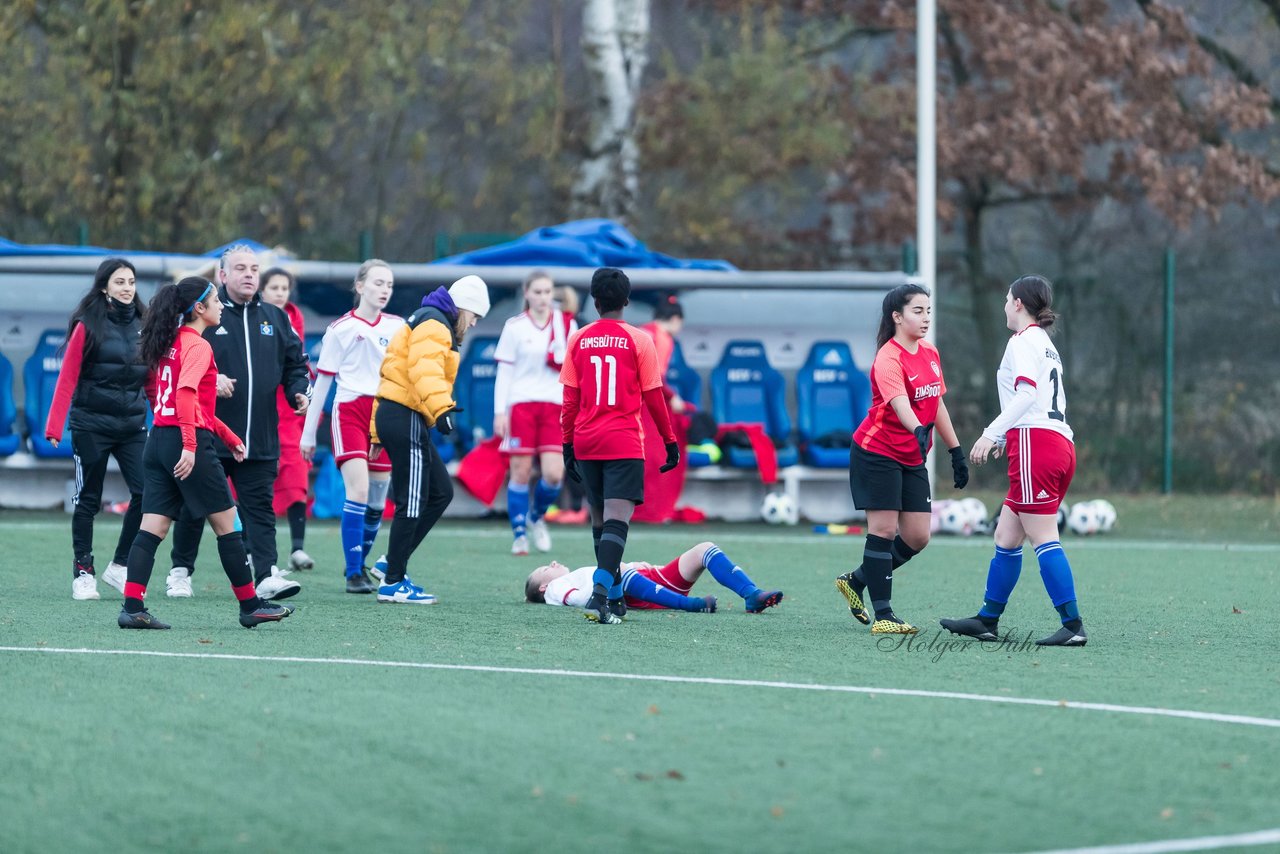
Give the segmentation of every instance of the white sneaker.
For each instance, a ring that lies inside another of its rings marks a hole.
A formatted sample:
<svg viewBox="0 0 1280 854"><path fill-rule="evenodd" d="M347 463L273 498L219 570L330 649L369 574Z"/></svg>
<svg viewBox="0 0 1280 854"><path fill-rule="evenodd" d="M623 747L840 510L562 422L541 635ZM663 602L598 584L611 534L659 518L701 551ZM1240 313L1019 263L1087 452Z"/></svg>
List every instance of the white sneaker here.
<svg viewBox="0 0 1280 854"><path fill-rule="evenodd" d="M427 593L421 588L413 584L406 578L397 585L383 585L378 588L377 601L388 603L417 604L436 604L437 600L433 594Z"/></svg>
<svg viewBox="0 0 1280 854"><path fill-rule="evenodd" d="M387 557L385 554L380 557L368 571L371 576L380 582L384 580L387 569Z"/></svg>
<svg viewBox="0 0 1280 854"><path fill-rule="evenodd" d="M103 581L123 594L125 585L127 578L127 567L113 561L109 563L102 576Z"/></svg>
<svg viewBox="0 0 1280 854"><path fill-rule="evenodd" d="M292 570L310 570L314 568L315 562L305 551L299 549L292 552L289 563Z"/></svg>
<svg viewBox="0 0 1280 854"><path fill-rule="evenodd" d="M78 600L99 600L100 596L97 587L97 579L94 574L82 571L73 579L72 591L73 599Z"/></svg>
<svg viewBox="0 0 1280 854"><path fill-rule="evenodd" d="M512 556L527 556L529 553L529 543L527 535L515 536L511 550Z"/></svg>
<svg viewBox="0 0 1280 854"><path fill-rule="evenodd" d="M257 595L264 600L276 600L290 597L300 592L300 585L296 582L283 577L278 567L272 566L270 575L258 582L256 586Z"/></svg>
<svg viewBox="0 0 1280 854"><path fill-rule="evenodd" d="M549 552L552 547L552 543L551 539L545 518L542 518L537 521L532 523L528 526L528 535L531 540L534 547L541 552Z"/></svg>
<svg viewBox="0 0 1280 854"><path fill-rule="evenodd" d="M190 574L190 569L186 567L175 567L170 570L166 579L166 596L173 598L193 598L193 589Z"/></svg>

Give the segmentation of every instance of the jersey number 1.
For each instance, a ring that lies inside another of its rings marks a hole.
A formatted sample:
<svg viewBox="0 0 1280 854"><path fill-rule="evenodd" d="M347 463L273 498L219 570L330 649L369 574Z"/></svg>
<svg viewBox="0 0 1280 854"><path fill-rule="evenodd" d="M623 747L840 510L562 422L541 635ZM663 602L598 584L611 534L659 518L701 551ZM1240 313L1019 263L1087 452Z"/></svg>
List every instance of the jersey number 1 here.
<svg viewBox="0 0 1280 854"><path fill-rule="evenodd" d="M1058 408L1059 380L1059 375L1057 369L1053 367L1050 374L1050 379L1053 385L1053 393L1051 403L1051 408L1047 414L1049 418L1054 420L1065 421L1065 415Z"/></svg>
<svg viewBox="0 0 1280 854"><path fill-rule="evenodd" d="M607 373L607 401L606 405L611 407L616 405L616 358L612 354L602 357L592 355L590 360L595 370L595 379L596 391L595 406L601 406L602 380L602 374Z"/></svg>

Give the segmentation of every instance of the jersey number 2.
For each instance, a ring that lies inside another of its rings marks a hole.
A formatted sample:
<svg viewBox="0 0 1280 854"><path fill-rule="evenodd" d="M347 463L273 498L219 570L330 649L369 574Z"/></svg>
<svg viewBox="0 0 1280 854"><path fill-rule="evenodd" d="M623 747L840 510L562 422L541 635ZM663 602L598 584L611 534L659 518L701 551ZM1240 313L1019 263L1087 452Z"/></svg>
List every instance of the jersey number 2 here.
<svg viewBox="0 0 1280 854"><path fill-rule="evenodd" d="M174 407L167 405L173 394L173 376L171 366L165 365L162 371L157 391L157 397L155 405L155 411L164 416L172 416L176 413Z"/></svg>
<svg viewBox="0 0 1280 854"><path fill-rule="evenodd" d="M1050 374L1050 379L1053 385L1053 393L1051 403L1051 408L1047 414L1049 418L1054 420L1065 421L1065 415L1058 408L1059 380L1059 375L1057 369L1053 367Z"/></svg>
<svg viewBox="0 0 1280 854"><path fill-rule="evenodd" d="M616 405L616 375L617 365L615 356L609 355L602 357L592 355L590 360L595 370L595 378L596 392L595 405L600 407L602 394L602 374L607 374L607 400L606 405L611 407Z"/></svg>

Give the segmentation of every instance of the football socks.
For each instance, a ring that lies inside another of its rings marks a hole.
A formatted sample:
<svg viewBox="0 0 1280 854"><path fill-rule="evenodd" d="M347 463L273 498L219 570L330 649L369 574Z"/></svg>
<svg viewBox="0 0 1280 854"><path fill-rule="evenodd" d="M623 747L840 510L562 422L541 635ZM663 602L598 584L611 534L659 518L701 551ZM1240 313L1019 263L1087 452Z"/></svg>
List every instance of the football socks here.
<svg viewBox="0 0 1280 854"><path fill-rule="evenodd" d="M723 586L731 590L744 599L748 598L759 590L758 586L721 550L715 546L708 548L703 557L703 563L714 579Z"/></svg>
<svg viewBox="0 0 1280 854"><path fill-rule="evenodd" d="M1039 546L1035 549L1043 582L1053 604L1058 611L1064 624L1079 617L1073 578L1069 562L1059 541L1050 541Z"/></svg>
<svg viewBox="0 0 1280 854"><path fill-rule="evenodd" d="M912 548L899 535L894 538L890 551L892 556L892 568L895 570L909 561L920 552ZM861 565L851 574L855 589L861 596L861 591L866 585L865 576Z"/></svg>
<svg viewBox="0 0 1280 854"><path fill-rule="evenodd" d="M347 576L359 573L363 564L363 547L366 504L348 500L344 502L340 523L341 538L344 554L344 571Z"/></svg>
<svg viewBox="0 0 1280 854"><path fill-rule="evenodd" d="M866 581L870 600L875 612L877 622L892 616L891 604L892 582L891 576L892 570L892 541L869 533L865 541L862 570Z"/></svg>
<svg viewBox="0 0 1280 854"><path fill-rule="evenodd" d="M162 539L144 530L139 530L129 554L124 595L124 610L131 614L141 613L144 609L143 602L145 591L151 575L154 563L156 551Z"/></svg>
<svg viewBox="0 0 1280 854"><path fill-rule="evenodd" d="M296 502L288 506L286 513L290 529L291 545L291 551L298 551L303 549L305 536L306 502Z"/></svg>
<svg viewBox="0 0 1280 854"><path fill-rule="evenodd" d="M609 598L616 599L621 597L621 574L619 569L625 548L629 529L628 523L620 520L612 519L604 521L600 540L598 567L609 572L611 576Z"/></svg>
<svg viewBox="0 0 1280 854"><path fill-rule="evenodd" d="M540 478L535 487L533 495L532 508L528 518L530 522L538 521L543 517L548 509L558 498L560 491L560 486L550 484L547 480Z"/></svg>
<svg viewBox="0 0 1280 854"><path fill-rule="evenodd" d="M1022 548L1008 549L996 546L994 555L990 562L983 605L979 612L978 617L997 619L1001 616L1020 575L1022 563Z"/></svg>
<svg viewBox="0 0 1280 854"><path fill-rule="evenodd" d="M385 509L385 503L368 505L363 516L361 563L366 561L373 548L380 529Z"/></svg>
<svg viewBox="0 0 1280 854"><path fill-rule="evenodd" d="M592 529L593 547L593 553L599 566L599 559L600 542L603 531L603 527L593 527Z"/></svg>
<svg viewBox="0 0 1280 854"><path fill-rule="evenodd" d="M705 605L704 599L689 597L678 593L647 578L634 569L628 569L624 576L624 588L626 595L670 609L690 611L701 611Z"/></svg>
<svg viewBox="0 0 1280 854"><path fill-rule="evenodd" d="M520 484L510 481L508 485L507 506L509 519L514 537L525 536L530 504L529 484Z"/></svg>

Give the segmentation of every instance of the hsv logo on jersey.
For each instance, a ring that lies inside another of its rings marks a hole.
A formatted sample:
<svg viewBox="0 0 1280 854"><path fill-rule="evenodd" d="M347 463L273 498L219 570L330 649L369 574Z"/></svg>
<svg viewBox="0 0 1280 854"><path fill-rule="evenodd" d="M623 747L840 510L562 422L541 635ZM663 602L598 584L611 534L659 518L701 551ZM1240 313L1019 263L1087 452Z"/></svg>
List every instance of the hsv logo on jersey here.
<svg viewBox="0 0 1280 854"><path fill-rule="evenodd" d="M273 336L274 332L273 326L270 323L263 321L260 326L260 334L267 336Z"/></svg>

